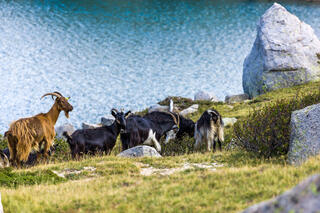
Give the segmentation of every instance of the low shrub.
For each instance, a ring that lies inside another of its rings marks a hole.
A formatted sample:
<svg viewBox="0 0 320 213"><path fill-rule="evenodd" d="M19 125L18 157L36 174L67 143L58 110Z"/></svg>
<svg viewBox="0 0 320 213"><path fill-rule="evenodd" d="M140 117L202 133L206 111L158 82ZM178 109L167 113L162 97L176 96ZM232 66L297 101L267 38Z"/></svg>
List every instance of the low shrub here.
<svg viewBox="0 0 320 213"><path fill-rule="evenodd" d="M266 105L259 109L253 108L248 117L240 120L234 125L234 129L235 143L246 150L256 153L258 156L267 157L279 156L287 154L289 145L290 135L290 120L292 111L301 109L313 104L316 104L320 102L320 91L307 94L297 94L293 99L282 99Z"/></svg>
<svg viewBox="0 0 320 213"><path fill-rule="evenodd" d="M206 150L206 144L204 143L201 145L200 150L194 150L194 146L195 140L193 137L189 137L188 135L184 135L181 139L176 139L171 141L167 144L164 144L162 140L161 143L161 149L162 147L161 155L166 156L176 156L186 154L190 154L196 152L205 152Z"/></svg>
<svg viewBox="0 0 320 213"><path fill-rule="evenodd" d="M14 188L20 185L32 185L44 183L50 183L54 184L58 183L66 181L65 180L65 179L58 176L50 170L38 171L32 172L28 171L24 172L15 171L14 172L12 168L3 168L5 169L0 169L0 186L12 187Z"/></svg>
<svg viewBox="0 0 320 213"><path fill-rule="evenodd" d="M54 153L51 157L51 159L57 161L66 160L70 160L71 158L71 151L69 145L66 140L58 138L55 138L54 141L54 145L55 149Z"/></svg>
<svg viewBox="0 0 320 213"><path fill-rule="evenodd" d="M194 143L194 139L186 135L185 135L180 139L179 140L177 139L173 140L166 144L165 145L162 141L161 144L162 151L161 149L161 155L166 156L173 156L187 154L191 153L195 150L193 150Z"/></svg>
<svg viewBox="0 0 320 213"><path fill-rule="evenodd" d="M8 144L7 145L7 140L5 139L3 135L0 134L0 149L2 150L6 148L7 148Z"/></svg>

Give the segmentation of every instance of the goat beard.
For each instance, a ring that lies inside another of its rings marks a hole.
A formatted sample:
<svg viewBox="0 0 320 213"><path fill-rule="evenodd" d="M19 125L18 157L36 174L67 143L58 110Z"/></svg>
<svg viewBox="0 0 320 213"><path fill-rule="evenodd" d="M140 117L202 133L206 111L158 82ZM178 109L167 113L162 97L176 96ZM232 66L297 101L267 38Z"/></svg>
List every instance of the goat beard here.
<svg viewBox="0 0 320 213"><path fill-rule="evenodd" d="M65 114L66 118L69 118L69 112L67 111L65 111Z"/></svg>

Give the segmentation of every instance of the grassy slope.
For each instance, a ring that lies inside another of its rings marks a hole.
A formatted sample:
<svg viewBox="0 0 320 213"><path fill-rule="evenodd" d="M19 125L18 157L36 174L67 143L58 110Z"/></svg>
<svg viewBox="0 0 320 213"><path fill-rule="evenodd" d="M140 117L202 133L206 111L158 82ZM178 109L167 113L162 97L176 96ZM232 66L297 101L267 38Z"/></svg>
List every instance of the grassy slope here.
<svg viewBox="0 0 320 213"><path fill-rule="evenodd" d="M3 204L5 212L90 212L94 211L103 212L200 212L237 212L257 202L271 198L290 188L306 177L320 171L320 157L315 157L300 167L286 166L285 159L279 158L267 160L259 159L247 153L236 150L213 153L202 153L157 159L144 158L140 159L125 159L109 156L87 158L79 162L73 161L53 163L11 172L11 178L18 180L16 186L1 186ZM242 118L249 114L250 107L259 107L268 102L281 98L289 98L295 96L298 89L302 92L311 92L319 88L320 83L316 82L301 86L275 91L259 97L247 103L237 104L230 106L223 104L213 104L201 101L199 112L189 116L195 121L207 107L216 107L224 117L233 117ZM161 176L157 175L146 177L139 174L141 163L148 164L156 168L167 168L178 167L186 162L216 162L225 165L213 172L203 169L191 169L168 176ZM81 169L86 166L94 166L96 171L86 171L79 174L66 176L66 179L62 179L51 173L49 178L41 176L53 170L60 171L67 169ZM32 174L37 177L35 181L25 181L27 174ZM226 128L227 140L231 139L231 128ZM0 175L0 183L4 183L7 177ZM119 150L117 145L114 150L114 154Z"/></svg>

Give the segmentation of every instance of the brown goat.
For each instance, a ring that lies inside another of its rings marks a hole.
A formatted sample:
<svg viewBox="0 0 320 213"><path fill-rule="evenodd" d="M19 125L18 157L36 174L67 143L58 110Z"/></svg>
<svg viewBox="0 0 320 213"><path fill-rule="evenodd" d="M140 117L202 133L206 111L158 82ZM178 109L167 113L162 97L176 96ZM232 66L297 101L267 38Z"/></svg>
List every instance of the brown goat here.
<svg viewBox="0 0 320 213"><path fill-rule="evenodd" d="M55 96L56 98L54 103L50 110L46 113L41 113L32 117L20 119L11 123L9 130L5 134L8 140L8 145L10 153L10 163L14 166L21 167L21 162L25 162L27 160L32 148L37 149L37 160L39 160L40 154L40 150L43 143L44 143L44 149L43 156L47 159L50 146L52 145L55 134L54 126L57 120L59 115L62 110L65 112L65 116L69 119L69 112L73 110L73 106L68 103L68 99L64 97L58 92L48 93L42 96L41 99L48 95Z"/></svg>

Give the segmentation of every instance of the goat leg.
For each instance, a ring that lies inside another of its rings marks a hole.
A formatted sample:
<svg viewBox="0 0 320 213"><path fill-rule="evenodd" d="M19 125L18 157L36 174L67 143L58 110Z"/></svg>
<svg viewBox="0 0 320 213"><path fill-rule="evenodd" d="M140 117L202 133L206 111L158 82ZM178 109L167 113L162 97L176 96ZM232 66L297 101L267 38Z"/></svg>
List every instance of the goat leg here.
<svg viewBox="0 0 320 213"><path fill-rule="evenodd" d="M220 151L222 151L221 142L219 138L218 141Z"/></svg>
<svg viewBox="0 0 320 213"><path fill-rule="evenodd" d="M213 152L217 151L216 150L216 141L217 140L213 139Z"/></svg>

